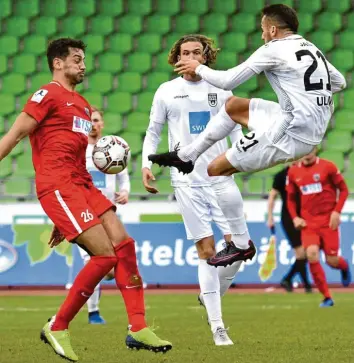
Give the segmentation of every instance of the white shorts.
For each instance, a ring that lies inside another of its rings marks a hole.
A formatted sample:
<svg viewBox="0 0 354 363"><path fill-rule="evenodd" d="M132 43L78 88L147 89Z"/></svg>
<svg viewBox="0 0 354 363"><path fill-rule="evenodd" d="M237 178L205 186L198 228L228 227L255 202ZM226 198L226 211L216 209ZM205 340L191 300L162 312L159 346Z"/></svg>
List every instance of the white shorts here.
<svg viewBox="0 0 354 363"><path fill-rule="evenodd" d="M245 135L230 148L226 153L226 158L237 170L245 172L253 172L269 168L277 164L284 163L296 160L309 153L313 150L314 145L306 144L296 139L285 133L279 140L274 140L274 130L272 127L276 120L283 117L279 104L273 102L255 98L250 100L249 117L249 129L252 131Z"/></svg>
<svg viewBox="0 0 354 363"><path fill-rule="evenodd" d="M211 186L199 187L193 187L183 186L181 187L174 187L175 194L184 223L185 229L186 229L187 239L194 240L195 243L202 239L214 235L211 224L213 220L224 235L231 234L228 223L219 206L217 200L217 198ZM233 179L231 179L225 183L231 182L237 189L237 187Z"/></svg>
<svg viewBox="0 0 354 363"><path fill-rule="evenodd" d="M78 245L77 245L81 258L83 259L85 264L89 261L91 256L82 248Z"/></svg>

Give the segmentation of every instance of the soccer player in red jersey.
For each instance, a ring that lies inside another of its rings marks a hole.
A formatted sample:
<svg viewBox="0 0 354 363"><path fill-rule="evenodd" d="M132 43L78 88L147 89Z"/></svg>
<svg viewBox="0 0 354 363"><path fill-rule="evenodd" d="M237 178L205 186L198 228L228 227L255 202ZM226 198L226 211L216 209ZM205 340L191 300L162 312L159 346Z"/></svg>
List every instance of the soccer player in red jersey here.
<svg viewBox="0 0 354 363"><path fill-rule="evenodd" d="M326 262L330 267L341 270L342 282L344 286L348 286L351 281L351 275L348 263L343 257L338 256L339 246L340 248L339 235L340 214L348 195L348 188L340 172L334 164L328 160L322 159L316 156L317 149L314 149L311 153L307 155L298 163L292 166L288 171L287 192L287 205L295 227L301 230L303 247L304 246L309 263L312 276L317 287L324 297L321 307L326 307L334 305L327 283L324 271L320 263L320 249L323 249L326 258ZM301 217L297 214L296 207L296 194L297 190L300 194L301 198ZM339 195L337 199L337 191L339 191Z"/></svg>
<svg viewBox="0 0 354 363"><path fill-rule="evenodd" d="M144 293L141 279L137 265L134 240L129 236L115 213L116 208L93 184L92 179L86 168L85 154L88 143L88 136L92 127L90 105L82 96L75 92L75 86L83 81L85 74L85 53L86 45L80 40L61 38L50 43L47 50L48 65L53 76L53 80L33 94L29 99L10 130L0 141L0 161L7 156L20 140L29 135L31 142L36 179L37 196L44 210L55 225L50 243L53 247L65 238L69 241L76 242L93 256L77 276L66 298L56 315L50 319L41 332L41 339L52 347L57 354L72 361L77 361L78 357L72 349L68 330L69 324L94 291L95 287L111 269L115 268L115 277L116 283L122 294L128 315L129 327L126 343L129 348L145 349L164 352L172 348L171 343L160 339L148 328L145 319Z"/></svg>

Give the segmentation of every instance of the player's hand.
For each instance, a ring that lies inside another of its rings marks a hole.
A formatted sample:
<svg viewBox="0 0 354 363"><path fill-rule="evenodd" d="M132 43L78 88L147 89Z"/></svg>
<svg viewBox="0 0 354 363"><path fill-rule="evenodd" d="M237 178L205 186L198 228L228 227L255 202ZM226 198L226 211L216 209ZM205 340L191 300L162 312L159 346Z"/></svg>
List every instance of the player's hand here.
<svg viewBox="0 0 354 363"><path fill-rule="evenodd" d="M156 194L159 192L158 189L157 189L150 184L150 181L155 181L155 178L150 169L145 167L145 168L142 169L142 172L143 184L145 188L149 193Z"/></svg>
<svg viewBox="0 0 354 363"><path fill-rule="evenodd" d="M66 237L62 234L61 233L55 225L54 225L50 239L48 243L48 245L52 248L60 244L65 238Z"/></svg>
<svg viewBox="0 0 354 363"><path fill-rule="evenodd" d="M194 76L195 74L195 72L196 68L201 64L196 60L183 60L185 61L180 60L182 61L177 62L175 66L175 70L174 71L181 75L186 74L188 74Z"/></svg>
<svg viewBox="0 0 354 363"><path fill-rule="evenodd" d="M269 228L275 227L274 226L274 221L273 216L268 216L267 225Z"/></svg>
<svg viewBox="0 0 354 363"><path fill-rule="evenodd" d="M114 199L115 203L117 203L123 205L127 203L128 203L129 195L128 191L126 190L122 190L119 192L115 192L115 196Z"/></svg>
<svg viewBox="0 0 354 363"><path fill-rule="evenodd" d="M338 229L340 222L340 213L336 212L338 211L333 211L331 214L330 218L329 227L333 230L334 230Z"/></svg>
<svg viewBox="0 0 354 363"><path fill-rule="evenodd" d="M293 222L295 229L300 230L306 227L307 225L305 220L299 217L295 217L293 220Z"/></svg>

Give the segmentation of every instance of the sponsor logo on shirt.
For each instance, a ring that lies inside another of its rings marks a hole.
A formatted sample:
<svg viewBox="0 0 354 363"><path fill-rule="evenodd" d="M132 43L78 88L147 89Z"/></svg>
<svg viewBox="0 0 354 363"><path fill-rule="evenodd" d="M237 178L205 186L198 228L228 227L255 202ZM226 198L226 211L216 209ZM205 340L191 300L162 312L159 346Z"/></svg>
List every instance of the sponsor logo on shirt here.
<svg viewBox="0 0 354 363"><path fill-rule="evenodd" d="M204 131L210 119L210 111L203 111L199 112L189 112L189 116L190 134L199 134Z"/></svg>
<svg viewBox="0 0 354 363"><path fill-rule="evenodd" d="M103 173L97 170L89 170L89 174L90 173L92 177L93 183L98 189L105 189L106 187L106 175Z"/></svg>
<svg viewBox="0 0 354 363"><path fill-rule="evenodd" d="M33 95L31 99L31 101L33 101L39 103L41 102L48 92L48 90L45 90L41 89L39 90L33 94Z"/></svg>
<svg viewBox="0 0 354 363"><path fill-rule="evenodd" d="M73 119L73 126L72 131L81 133L86 135L87 136L88 136L92 129L92 122L81 118L80 117L74 116Z"/></svg>
<svg viewBox="0 0 354 363"><path fill-rule="evenodd" d="M217 94L215 93L209 93L208 96L208 102L211 107L216 107L218 102L217 101Z"/></svg>
<svg viewBox="0 0 354 363"><path fill-rule="evenodd" d="M312 183L314 184L303 185L305 186L300 186L300 189L303 195L308 195L320 193L323 191L321 183Z"/></svg>
<svg viewBox="0 0 354 363"><path fill-rule="evenodd" d="M175 98L173 99L182 99L187 98L190 96L188 95L177 95L173 97Z"/></svg>

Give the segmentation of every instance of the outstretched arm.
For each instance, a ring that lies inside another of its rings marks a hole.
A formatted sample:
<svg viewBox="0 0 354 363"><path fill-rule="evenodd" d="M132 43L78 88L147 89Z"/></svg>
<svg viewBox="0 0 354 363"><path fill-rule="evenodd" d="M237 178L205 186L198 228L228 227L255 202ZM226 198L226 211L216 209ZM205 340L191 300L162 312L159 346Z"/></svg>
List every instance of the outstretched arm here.
<svg viewBox="0 0 354 363"><path fill-rule="evenodd" d="M0 161L5 158L18 143L21 140L32 132L36 127L38 123L33 117L22 111L17 118L15 122L11 128L0 141Z"/></svg>

